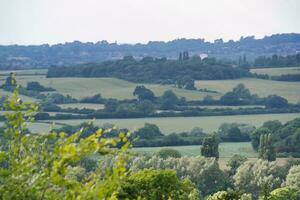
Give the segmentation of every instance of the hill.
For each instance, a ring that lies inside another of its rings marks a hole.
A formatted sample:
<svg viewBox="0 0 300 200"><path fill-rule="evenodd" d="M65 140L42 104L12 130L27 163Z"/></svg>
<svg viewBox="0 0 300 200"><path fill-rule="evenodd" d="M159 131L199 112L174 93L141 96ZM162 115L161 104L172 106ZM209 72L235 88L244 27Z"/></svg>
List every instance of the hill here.
<svg viewBox="0 0 300 200"><path fill-rule="evenodd" d="M141 58L146 56L157 57L177 58L180 51L188 51L192 54L206 54L212 57L231 59L237 60L242 55L246 55L250 61L259 56L269 56L275 54L284 55L295 54L300 51L300 34L292 33L288 34L278 34L265 37L261 39L255 39L254 36L242 37L237 41L230 40L226 43L221 38L213 42L209 42L202 39L178 39L166 42L160 41L151 41L146 44L125 44L109 43L106 41L100 41L95 43L89 42L83 43L79 41L68 43L52 45L45 44L41 45L31 45L27 46L19 45L0 45L0 68L3 69L41 67L48 67L52 65L60 65L77 64L89 62L97 62L105 60L118 59L130 54L136 58Z"/></svg>

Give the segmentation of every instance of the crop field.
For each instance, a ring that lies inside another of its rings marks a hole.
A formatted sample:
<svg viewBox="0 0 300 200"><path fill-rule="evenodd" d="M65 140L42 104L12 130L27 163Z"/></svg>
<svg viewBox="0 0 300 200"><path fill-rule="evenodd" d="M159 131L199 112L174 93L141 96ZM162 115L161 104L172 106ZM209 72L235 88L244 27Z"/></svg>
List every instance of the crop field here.
<svg viewBox="0 0 300 200"><path fill-rule="evenodd" d="M253 69L249 70L253 73L262 74L266 74L270 76L278 76L288 74L300 74L300 67L287 67L283 68L265 68Z"/></svg>
<svg viewBox="0 0 300 200"><path fill-rule="evenodd" d="M75 103L71 104L58 104L59 107L67 109L65 108L72 108L85 109L83 108L88 109L94 109L98 110L100 109L104 109L104 105L103 104L99 104L83 103Z"/></svg>
<svg viewBox="0 0 300 200"><path fill-rule="evenodd" d="M290 82L276 81L259 79L251 78L242 78L244 79L224 80L204 80L196 81L196 86L199 88L206 88L212 90L214 90L220 93L225 93L232 90L232 88L239 84L239 83L243 83L247 88L249 88L252 94L256 94L262 97L266 97L266 96L275 94L283 97L294 103L300 102L300 82Z"/></svg>
<svg viewBox="0 0 300 200"><path fill-rule="evenodd" d="M265 121L272 120L278 120L283 123L298 117L300 117L300 113L289 113L287 114L270 114L248 115L222 116L195 117L174 117L152 118L145 118L123 119L99 119L91 120L94 124L100 126L107 123L113 124L120 128L127 128L131 131L137 130L138 128L143 127L145 123L152 123L158 125L163 134L169 134L173 132L177 132L190 131L192 128L197 127L203 128L204 131L207 132L217 131L218 127L223 123L231 123L235 122L240 123L245 123L253 125L257 127L262 125ZM73 125L77 125L83 122L86 122L90 120L55 120L54 122L59 123Z"/></svg>

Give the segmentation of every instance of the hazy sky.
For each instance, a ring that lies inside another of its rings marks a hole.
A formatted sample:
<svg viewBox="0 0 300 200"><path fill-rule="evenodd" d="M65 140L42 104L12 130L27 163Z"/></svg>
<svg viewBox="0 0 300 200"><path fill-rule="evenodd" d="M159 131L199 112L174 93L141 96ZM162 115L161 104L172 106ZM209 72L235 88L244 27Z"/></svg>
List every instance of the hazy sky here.
<svg viewBox="0 0 300 200"><path fill-rule="evenodd" d="M75 40L95 42L101 40L106 40L110 42L127 43L146 42L150 40L170 40L178 38L204 38L211 41L220 38L237 40L241 36L254 35L258 38L275 33L284 33L293 32L300 33L300 0L0 0L0 44L34 44L51 43L49 44L68 42Z"/></svg>

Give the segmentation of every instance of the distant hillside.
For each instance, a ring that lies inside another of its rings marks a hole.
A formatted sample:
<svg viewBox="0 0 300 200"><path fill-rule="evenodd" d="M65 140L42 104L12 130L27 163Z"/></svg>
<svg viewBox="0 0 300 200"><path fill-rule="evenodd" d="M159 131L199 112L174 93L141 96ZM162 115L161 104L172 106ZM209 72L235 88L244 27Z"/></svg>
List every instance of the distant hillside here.
<svg viewBox="0 0 300 200"><path fill-rule="evenodd" d="M138 59L146 56L159 57L166 57L172 59L177 58L180 51L188 51L190 55L197 54L206 54L212 57L238 60L239 56L246 55L248 60L252 61L259 56L269 56L274 54L283 55L295 54L300 52L300 34L291 33L289 34L278 34L264 37L263 39L256 39L252 36L247 37L243 37L238 41L231 41L225 42L221 39L211 42L207 42L203 39L179 39L167 42L152 41L145 44L123 44L109 43L106 41L102 41L95 43L88 42L84 43L77 41L70 43L51 45L46 44L44 45L26 46L18 45L0 46L0 69L18 68L47 67L53 65L62 65L77 64L89 62L97 62L105 60L118 59L124 56L129 55L133 56Z"/></svg>
<svg viewBox="0 0 300 200"><path fill-rule="evenodd" d="M203 59L194 57L191 59L186 58L181 60L154 59L151 57L146 57L141 60L136 60L131 56L127 56L122 59L113 61L106 61L98 63L90 63L72 66L54 66L49 68L47 77L113 77L135 82L144 83L160 83L175 84L183 88L190 89L194 89L194 80L213 80L232 79L251 76L250 70L239 67L235 67L230 64L224 63L213 58L205 58Z"/></svg>

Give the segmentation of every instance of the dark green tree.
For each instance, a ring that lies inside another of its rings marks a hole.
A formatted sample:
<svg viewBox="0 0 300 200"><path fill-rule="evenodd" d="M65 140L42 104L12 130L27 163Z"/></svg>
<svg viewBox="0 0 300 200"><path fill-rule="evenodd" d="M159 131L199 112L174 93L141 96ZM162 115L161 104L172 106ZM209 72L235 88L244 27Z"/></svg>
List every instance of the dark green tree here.
<svg viewBox="0 0 300 200"><path fill-rule="evenodd" d="M143 86L136 86L136 87L133 93L134 96L138 96L136 97L140 100L148 100L152 101L155 97L154 93L149 89L148 90L145 86L141 85Z"/></svg>
<svg viewBox="0 0 300 200"><path fill-rule="evenodd" d="M276 159L276 154L274 144L274 142L271 134L262 134L260 137L259 154L259 158L262 159L270 161L275 161Z"/></svg>
<svg viewBox="0 0 300 200"><path fill-rule="evenodd" d="M267 108L283 108L288 107L288 101L284 98L280 96L276 95L271 95L269 96L268 96L265 102L266 109Z"/></svg>
<svg viewBox="0 0 300 200"><path fill-rule="evenodd" d="M201 149L201 155L205 157L214 157L219 158L219 149L218 151L219 142L218 138L216 134L217 133L213 133L208 135L203 139L203 141Z"/></svg>

